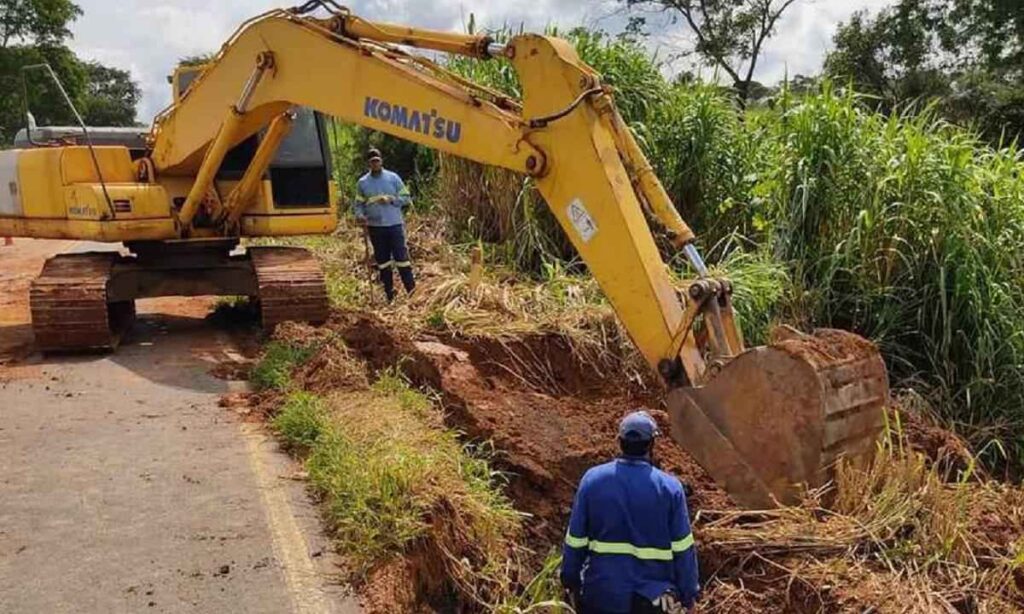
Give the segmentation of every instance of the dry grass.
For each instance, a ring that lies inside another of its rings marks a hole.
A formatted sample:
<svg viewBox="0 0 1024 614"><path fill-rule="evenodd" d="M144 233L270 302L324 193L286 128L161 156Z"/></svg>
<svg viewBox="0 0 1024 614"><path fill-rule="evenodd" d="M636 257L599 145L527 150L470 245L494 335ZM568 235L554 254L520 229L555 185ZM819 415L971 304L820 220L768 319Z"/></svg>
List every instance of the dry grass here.
<svg viewBox="0 0 1024 614"><path fill-rule="evenodd" d="M557 265L545 266L543 280L529 279L507 267L490 263L486 264L481 282L474 288L470 281L470 244L452 246L445 243L431 219L415 218L409 221L409 234L418 286L414 297L400 296L391 306L385 303L378 282L366 272L364 250L359 230L343 224L334 237L290 239L286 243L310 248L323 262L327 273L329 294L335 307L344 310L371 310L390 325L408 332L428 331L466 338L509 340L535 334L556 334L566 339L578 360L600 371L613 367L637 381L648 376L646 365L622 328L593 278L569 273Z"/></svg>
<svg viewBox="0 0 1024 614"><path fill-rule="evenodd" d="M458 272L424 290L406 306L407 314L421 319L431 329L459 337L496 339L508 341L528 335L554 334L565 338L576 360L600 372L611 367L631 373L636 379L647 370L592 278L572 277L555 270L546 281L534 283L525 282L519 277L498 270L486 274L475 288L467 274Z"/></svg>
<svg viewBox="0 0 1024 614"><path fill-rule="evenodd" d="M840 466L832 488L809 494L803 506L763 512L703 512L697 530L700 540L718 553L728 553L722 567L727 574L748 573L753 567L766 571L791 594L793 585L802 586L825 604L837 607L848 602L886 612L1012 612L1024 607L1024 489L975 477L970 467L953 481L944 480L934 463L905 447L895 428L870 467ZM752 597L739 590L734 581L713 584L716 607Z"/></svg>

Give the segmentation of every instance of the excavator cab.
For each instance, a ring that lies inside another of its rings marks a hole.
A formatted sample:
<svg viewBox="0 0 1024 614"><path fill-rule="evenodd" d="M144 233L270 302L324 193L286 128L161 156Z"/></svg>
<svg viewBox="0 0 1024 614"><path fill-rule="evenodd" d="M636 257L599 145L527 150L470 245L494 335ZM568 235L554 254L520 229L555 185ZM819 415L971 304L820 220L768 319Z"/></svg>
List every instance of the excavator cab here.
<svg viewBox="0 0 1024 614"><path fill-rule="evenodd" d="M321 113L307 107L299 107L294 110L295 118L287 135L281 140L267 170L271 185L274 208L281 210L331 206L332 163L327 133L327 118ZM251 135L228 151L217 172L217 181L238 181L250 165L267 130ZM175 103L179 103L195 80L210 64L181 64L168 79L172 87Z"/></svg>

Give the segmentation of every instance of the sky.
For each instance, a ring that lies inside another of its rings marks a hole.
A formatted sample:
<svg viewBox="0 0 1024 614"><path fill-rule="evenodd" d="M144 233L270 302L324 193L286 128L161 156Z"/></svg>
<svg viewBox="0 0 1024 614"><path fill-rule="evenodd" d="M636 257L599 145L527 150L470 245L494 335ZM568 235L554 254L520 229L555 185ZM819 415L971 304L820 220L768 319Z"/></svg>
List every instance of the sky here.
<svg viewBox="0 0 1024 614"><path fill-rule="evenodd" d="M299 0L76 0L85 13L73 25L71 47L80 57L128 70L139 84L143 94L138 119L146 123L171 100L166 78L180 58L215 51L244 20L268 9L299 4ZM350 0L346 3L356 15L375 20L395 22L422 27L463 31L472 13L480 27L523 26L528 30L542 30L550 24L569 29L580 24L616 33L626 21L621 0ZM837 25L859 9L877 10L892 0L798 0L781 18L776 34L767 45L754 77L764 83L775 83L786 75L811 74L819 71ZM664 14L649 15L653 30L647 46L667 58L686 48L689 38L683 25L671 23Z"/></svg>

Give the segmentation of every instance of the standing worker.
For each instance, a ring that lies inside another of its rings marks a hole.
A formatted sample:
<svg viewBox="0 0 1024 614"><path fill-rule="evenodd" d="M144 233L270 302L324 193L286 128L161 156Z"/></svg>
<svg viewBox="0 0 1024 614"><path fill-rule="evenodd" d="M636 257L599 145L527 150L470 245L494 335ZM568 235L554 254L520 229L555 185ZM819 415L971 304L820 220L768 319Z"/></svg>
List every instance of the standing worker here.
<svg viewBox="0 0 1024 614"><path fill-rule="evenodd" d="M359 179L357 185L357 194L354 205L354 214L359 224L367 227L381 281L389 303L395 298L395 292L392 268L397 267L402 283L408 295L415 289L415 281L406 243L404 222L402 210L412 202L408 190L399 175L384 168L380 151L372 147L368 152L369 172Z"/></svg>
<svg viewBox="0 0 1024 614"><path fill-rule="evenodd" d="M699 593L697 557L691 532L685 495L680 480L652 466L653 444L659 432L655 421L646 411L635 411L621 421L618 435L622 456L616 460L591 468L582 478L575 497L563 551L561 581L583 614L628 614L681 612L683 608L693 608Z"/></svg>

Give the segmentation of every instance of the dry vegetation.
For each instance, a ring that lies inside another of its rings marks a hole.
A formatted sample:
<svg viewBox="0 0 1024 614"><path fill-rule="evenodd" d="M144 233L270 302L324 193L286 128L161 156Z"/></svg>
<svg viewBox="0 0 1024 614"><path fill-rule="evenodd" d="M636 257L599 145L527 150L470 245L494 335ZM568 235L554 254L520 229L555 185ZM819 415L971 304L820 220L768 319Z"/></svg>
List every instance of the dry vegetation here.
<svg viewBox="0 0 1024 614"><path fill-rule="evenodd" d="M867 469L840 468L834 486L819 493L810 493L802 506L755 514L739 511L706 513L698 524L701 541L715 553L723 570L735 565L756 577L762 573L786 584L789 599L800 595L805 604L826 611L859 611L869 606L881 612L1015 612L1024 605L1021 534L1024 529L1024 490L996 482L977 479L968 471L947 482L929 458L907 449L898 432L891 432L873 465ZM730 596L717 603L719 611L730 611L732 600L741 598L735 587L720 583L717 589Z"/></svg>

